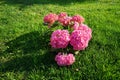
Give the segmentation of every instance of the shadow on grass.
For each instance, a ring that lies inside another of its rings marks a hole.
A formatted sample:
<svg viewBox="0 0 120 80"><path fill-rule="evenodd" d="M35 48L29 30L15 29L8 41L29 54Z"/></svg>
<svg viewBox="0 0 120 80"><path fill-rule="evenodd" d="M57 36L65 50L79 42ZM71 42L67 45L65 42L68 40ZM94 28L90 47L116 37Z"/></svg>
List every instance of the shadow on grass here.
<svg viewBox="0 0 120 80"><path fill-rule="evenodd" d="M46 67L53 65L54 65L54 60L55 54L52 53L54 53L55 52L50 51L51 48L48 43L49 43L49 42L51 31L48 31L43 34L36 31L37 32L31 32L20 36L15 39L10 41L6 43L6 46L8 46L8 50L7 48L5 52L3 52L5 56L6 52L7 54L11 53L16 54L23 54L23 56L19 55L21 56L13 58L12 59L6 62L1 64L0 66L1 66L0 70L3 72L12 71L30 71L36 67L36 66L40 68L41 70L44 65L44 67L46 71ZM42 50L43 52L43 53L39 51ZM50 55L52 54L53 54L54 55Z"/></svg>
<svg viewBox="0 0 120 80"><path fill-rule="evenodd" d="M31 53L35 52L40 49L44 50L49 48L49 42L50 36L49 32L47 32L43 34L40 33L36 31L37 32L31 32L20 36L15 39L10 41L6 43L6 46L8 46L7 50L4 52L11 53L25 53L23 54Z"/></svg>
<svg viewBox="0 0 120 80"><path fill-rule="evenodd" d="M28 5L39 4L43 4L41 5L46 4L54 4L61 5L65 5L76 2L82 3L80 2L90 1L88 2L93 1L98 1L96 0L1 0L8 4L21 4L27 6Z"/></svg>
<svg viewBox="0 0 120 80"><path fill-rule="evenodd" d="M15 71L13 72L22 71L28 71L28 72L36 68L39 68L41 70L47 71L48 67L53 66L53 68L55 64L56 65L54 60L54 56L56 55L51 55L51 53L46 53L43 55L26 55L22 57L18 57L14 58L9 61L6 62L1 65L1 72L6 72ZM38 54L40 54L39 52Z"/></svg>

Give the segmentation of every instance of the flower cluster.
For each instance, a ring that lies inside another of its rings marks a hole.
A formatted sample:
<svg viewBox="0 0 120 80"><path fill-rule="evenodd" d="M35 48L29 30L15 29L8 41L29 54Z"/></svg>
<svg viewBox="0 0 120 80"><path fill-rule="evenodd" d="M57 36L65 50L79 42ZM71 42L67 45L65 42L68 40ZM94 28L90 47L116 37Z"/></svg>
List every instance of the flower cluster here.
<svg viewBox="0 0 120 80"><path fill-rule="evenodd" d="M60 52L56 55L55 60L59 66L64 66L68 65L66 66L73 64L75 62L75 58L73 54L72 53L66 54L64 54Z"/></svg>
<svg viewBox="0 0 120 80"><path fill-rule="evenodd" d="M76 15L72 17L71 16L67 16L69 15L65 12L61 12L61 13L57 15L58 14L51 13L45 16L44 19L44 23L47 23L49 28L53 26L52 25L56 22L64 27L63 28L65 28L66 27L71 29L72 31L73 32L69 32L69 29L65 30L63 29L63 30L60 29L53 31L52 35L51 33L50 43L51 47L56 49L60 49L61 50L66 49L66 51L64 52L60 52L62 51L58 52L58 53L55 58L55 60L59 66L67 66L71 65L75 62L75 58L73 54L71 53L70 53L67 51L69 51L68 45L72 46L74 51L76 51L85 50L85 49L88 45L88 44L92 37L92 32L91 28L88 27L88 26L84 24L85 19L80 15ZM68 52L68 53L70 54L67 54L67 52Z"/></svg>
<svg viewBox="0 0 120 80"><path fill-rule="evenodd" d="M89 38L91 38L86 34L88 33L83 30L74 30L71 34L70 41L71 46L72 45L74 50L84 50L88 45Z"/></svg>
<svg viewBox="0 0 120 80"><path fill-rule="evenodd" d="M76 15L72 17L71 21L75 22L82 23L84 22L84 18L83 17L79 15Z"/></svg>
<svg viewBox="0 0 120 80"><path fill-rule="evenodd" d="M68 31L66 30L57 30L53 32L50 39L50 45L54 48L66 48L70 40L70 35Z"/></svg>
<svg viewBox="0 0 120 80"><path fill-rule="evenodd" d="M58 15L51 13L47 15L44 17L44 23L48 24L49 29L54 23L54 22L58 20Z"/></svg>

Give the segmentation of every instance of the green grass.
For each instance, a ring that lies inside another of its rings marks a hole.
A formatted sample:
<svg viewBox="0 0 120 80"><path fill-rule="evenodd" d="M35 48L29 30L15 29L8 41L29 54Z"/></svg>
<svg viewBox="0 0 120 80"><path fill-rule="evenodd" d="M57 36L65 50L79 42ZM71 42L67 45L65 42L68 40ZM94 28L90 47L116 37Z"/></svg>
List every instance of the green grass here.
<svg viewBox="0 0 120 80"><path fill-rule="evenodd" d="M89 0L0 0L0 80L49 80L47 79L56 80L120 80L120 5L120 1L118 0L95 0L91 1ZM55 53L51 52L50 49L49 43L50 33L52 32L49 32L47 27L43 25L43 17L50 12L56 13L65 12L72 16L76 14L80 14L81 15L86 19L85 23L91 27L93 31L92 36L93 36L91 41L90 41L89 45L85 50L80 52L76 57L76 61L72 66L64 67L59 67L54 60Z"/></svg>

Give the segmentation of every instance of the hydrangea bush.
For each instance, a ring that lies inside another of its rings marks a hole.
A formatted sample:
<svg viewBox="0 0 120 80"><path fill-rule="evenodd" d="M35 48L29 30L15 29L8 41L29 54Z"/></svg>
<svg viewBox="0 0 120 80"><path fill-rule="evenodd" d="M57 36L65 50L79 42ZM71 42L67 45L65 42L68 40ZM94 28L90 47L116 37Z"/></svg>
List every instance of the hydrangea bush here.
<svg viewBox="0 0 120 80"><path fill-rule="evenodd" d="M49 29L51 29L53 25L53 24L58 23L56 24L60 25L64 27L62 29L54 30L51 35L50 42L51 47L55 49L59 49L60 50L56 53L59 53L55 56L55 60L59 66L67 66L72 65L75 61L74 53L76 51L85 50L85 49L88 45L88 44L92 37L92 32L91 28L84 24L85 19L80 15L69 16L68 15L66 12L61 12L61 13L57 15L57 14L52 13L48 14L44 17L44 23L47 24ZM69 52L70 50L71 48L74 51L73 53Z"/></svg>

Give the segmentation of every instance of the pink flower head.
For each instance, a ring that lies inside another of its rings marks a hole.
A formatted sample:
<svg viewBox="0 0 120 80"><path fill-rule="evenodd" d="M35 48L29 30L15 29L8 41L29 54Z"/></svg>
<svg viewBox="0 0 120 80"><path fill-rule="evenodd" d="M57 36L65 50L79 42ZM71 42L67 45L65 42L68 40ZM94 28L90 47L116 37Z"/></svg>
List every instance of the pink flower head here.
<svg viewBox="0 0 120 80"><path fill-rule="evenodd" d="M47 23L49 27L53 25L54 22L58 20L58 15L51 13L47 15L44 17L44 23Z"/></svg>
<svg viewBox="0 0 120 80"><path fill-rule="evenodd" d="M80 24L79 28L77 29L79 30L83 30L88 34L89 38L89 41L92 37L92 32L91 27L90 29L87 25L83 24Z"/></svg>
<svg viewBox="0 0 120 80"><path fill-rule="evenodd" d="M66 12L61 12L58 16L58 20L60 24L64 26L68 26L69 25L72 18L70 16L69 18Z"/></svg>
<svg viewBox="0 0 120 80"><path fill-rule="evenodd" d="M70 17L65 17L60 20L58 21L62 24L60 25L67 26L70 24L72 18Z"/></svg>
<svg viewBox="0 0 120 80"><path fill-rule="evenodd" d="M59 66L66 66L71 65L75 62L75 58L73 54L69 53L70 54L63 54L60 52L56 55L55 60Z"/></svg>
<svg viewBox="0 0 120 80"><path fill-rule="evenodd" d="M80 23L80 24L84 22L85 19L81 16L80 15L76 15L72 17L71 21Z"/></svg>
<svg viewBox="0 0 120 80"><path fill-rule="evenodd" d="M66 30L57 30L53 32L50 39L50 43L53 48L66 48L70 40L70 35L68 31Z"/></svg>
<svg viewBox="0 0 120 80"><path fill-rule="evenodd" d="M64 18L68 16L66 12L61 12L58 16L58 18Z"/></svg>
<svg viewBox="0 0 120 80"><path fill-rule="evenodd" d="M88 43L90 39L90 37L86 31L82 30L74 30L71 35L70 38L70 43L73 47L74 50L84 50L88 45Z"/></svg>
<svg viewBox="0 0 120 80"><path fill-rule="evenodd" d="M78 22L74 22L74 25L71 27L75 30L78 30L79 26L79 23Z"/></svg>

